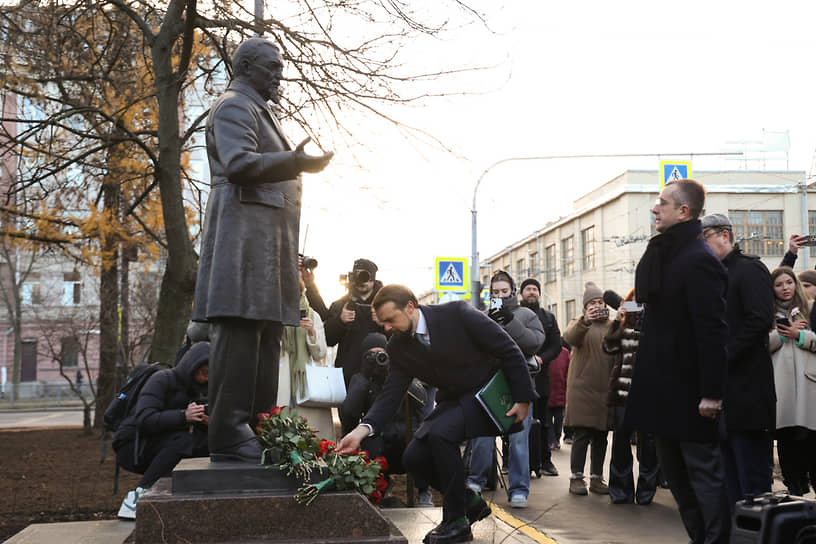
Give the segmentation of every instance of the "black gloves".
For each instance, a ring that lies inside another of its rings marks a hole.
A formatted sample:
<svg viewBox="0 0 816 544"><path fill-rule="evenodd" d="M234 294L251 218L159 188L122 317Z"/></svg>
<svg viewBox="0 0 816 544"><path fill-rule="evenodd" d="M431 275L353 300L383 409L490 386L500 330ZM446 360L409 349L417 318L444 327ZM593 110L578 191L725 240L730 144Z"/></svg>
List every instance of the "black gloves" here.
<svg viewBox="0 0 816 544"><path fill-rule="evenodd" d="M514 316L511 310L502 304L500 299L492 299L490 308L488 312L488 316L500 325L504 326L513 320Z"/></svg>

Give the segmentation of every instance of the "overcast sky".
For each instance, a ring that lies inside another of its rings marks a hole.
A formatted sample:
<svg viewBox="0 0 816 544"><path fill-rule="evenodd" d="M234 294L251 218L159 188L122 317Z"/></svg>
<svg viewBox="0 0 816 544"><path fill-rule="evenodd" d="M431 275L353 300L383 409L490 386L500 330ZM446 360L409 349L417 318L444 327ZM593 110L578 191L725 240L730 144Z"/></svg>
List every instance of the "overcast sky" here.
<svg viewBox="0 0 816 544"><path fill-rule="evenodd" d="M434 257L471 255L471 207L474 185L484 168L506 157L586 154L708 152L733 151L741 146L731 142L762 141L764 131L790 133L789 154L768 153L764 163L694 157L694 170L756 169L809 171L816 144L814 71L816 1L689 1L685 2L516 0L488 10L494 34L471 28L443 41L427 40L407 50L416 66L442 58L452 66L497 64L495 71L460 77L455 84L481 94L434 100L398 115L432 134L456 151L457 157L399 137L387 126L360 120L355 135L361 144L338 150L334 164L321 174L305 176L303 230L309 225L305 252L318 258L317 281L328 300L343 294L336 279L360 256L377 262L381 281L405 283L419 293L432 288ZM574 199L629 169L658 169L659 158L528 162L498 166L485 177L478 194L479 250L482 259L556 218L571 212Z"/></svg>

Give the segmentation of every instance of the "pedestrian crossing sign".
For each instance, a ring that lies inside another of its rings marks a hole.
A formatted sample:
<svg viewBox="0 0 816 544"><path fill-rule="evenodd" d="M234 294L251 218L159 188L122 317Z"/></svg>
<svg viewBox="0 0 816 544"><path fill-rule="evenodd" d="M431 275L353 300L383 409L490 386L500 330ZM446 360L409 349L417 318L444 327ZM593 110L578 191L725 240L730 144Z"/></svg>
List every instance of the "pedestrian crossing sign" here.
<svg viewBox="0 0 816 544"><path fill-rule="evenodd" d="M669 160L669 161L660 161L660 189L662 190L667 182L690 178L692 174L691 161L677 161Z"/></svg>
<svg viewBox="0 0 816 544"><path fill-rule="evenodd" d="M456 258L436 257L435 276L436 278L435 287L437 291L468 291L467 262L467 258Z"/></svg>

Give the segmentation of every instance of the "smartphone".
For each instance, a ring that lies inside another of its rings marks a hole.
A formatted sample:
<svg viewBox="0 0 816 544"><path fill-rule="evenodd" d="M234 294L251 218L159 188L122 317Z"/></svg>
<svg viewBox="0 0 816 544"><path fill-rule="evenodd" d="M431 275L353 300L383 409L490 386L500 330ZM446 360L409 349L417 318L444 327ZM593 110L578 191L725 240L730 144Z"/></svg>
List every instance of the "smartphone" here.
<svg viewBox="0 0 816 544"><path fill-rule="evenodd" d="M308 315L308 310L304 309L301 309L300 312L300 317L301 319L305 319Z"/></svg>
<svg viewBox="0 0 816 544"><path fill-rule="evenodd" d="M807 235L800 235L806 239L802 243L803 246L816 246L816 235L811 234Z"/></svg>
<svg viewBox="0 0 816 544"><path fill-rule="evenodd" d="M777 325L783 325L787 327L791 327L791 323L787 317L777 317L776 320Z"/></svg>
<svg viewBox="0 0 816 544"><path fill-rule="evenodd" d="M623 309L628 313L635 313L643 311L643 306L634 301L624 301L622 304Z"/></svg>

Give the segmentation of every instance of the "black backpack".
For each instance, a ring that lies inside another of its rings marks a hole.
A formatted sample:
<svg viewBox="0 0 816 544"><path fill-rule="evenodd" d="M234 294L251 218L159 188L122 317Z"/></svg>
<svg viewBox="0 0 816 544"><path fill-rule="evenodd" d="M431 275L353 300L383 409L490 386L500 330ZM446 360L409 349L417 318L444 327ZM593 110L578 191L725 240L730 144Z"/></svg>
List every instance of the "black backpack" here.
<svg viewBox="0 0 816 544"><path fill-rule="evenodd" d="M144 363L136 366L127 378L125 383L117 393L106 409L103 418L104 425L103 440L100 464L104 462L106 455L107 438L109 433L114 434L119 428L121 424L134 410L141 390L150 377L156 372L170 367L166 364L157 362L152 364ZM117 462L114 479L114 495L118 490L118 478L119 466Z"/></svg>

